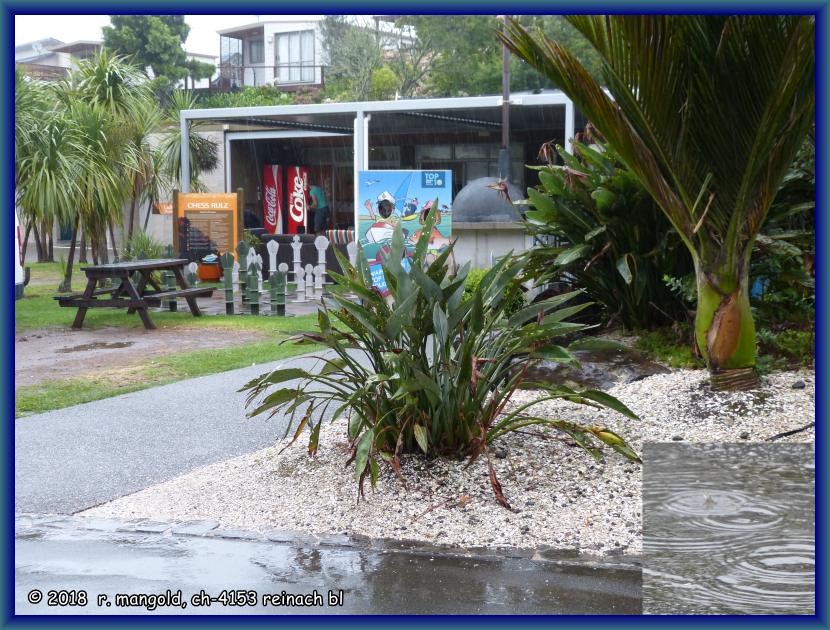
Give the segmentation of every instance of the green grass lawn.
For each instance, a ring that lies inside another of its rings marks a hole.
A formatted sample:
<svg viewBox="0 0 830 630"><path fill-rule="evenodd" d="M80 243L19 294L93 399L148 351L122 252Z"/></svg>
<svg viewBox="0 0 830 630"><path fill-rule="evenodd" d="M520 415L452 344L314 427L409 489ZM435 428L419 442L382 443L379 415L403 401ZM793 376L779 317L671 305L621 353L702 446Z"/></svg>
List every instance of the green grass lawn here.
<svg viewBox="0 0 830 630"><path fill-rule="evenodd" d="M153 357L138 365L120 369L116 373L66 379L25 386L15 390L15 417L39 413L136 391L156 386L252 365L252 357L256 358L256 363L265 363L313 351L320 346L286 344L280 345L277 338L273 340L246 344L230 348L204 350L170 354L164 357Z"/></svg>
<svg viewBox="0 0 830 630"><path fill-rule="evenodd" d="M70 327L78 309L61 307L53 298L62 279L63 275L60 263L35 263L28 265L31 269L31 281L24 291L24 297L15 303L15 331L19 332L46 327ZM194 318L186 307L178 312L160 311L151 311L151 318L158 327L183 326L190 328L231 328L269 333L301 332L315 330L316 316L312 315L284 318L271 317L209 316ZM111 326L134 328L141 328L143 324L137 315L128 315L124 309L89 309L84 320L84 329L93 329ZM83 290L86 280L82 271L73 272L73 290L79 292ZM209 284L202 286L217 286Z"/></svg>
<svg viewBox="0 0 830 630"><path fill-rule="evenodd" d="M135 365L99 375L86 375L17 388L15 396L15 416L43 412L195 377L266 362L315 351L320 346L279 343L296 333L316 331L317 315L305 315L289 318L212 315L195 318L186 310L173 313L165 311L154 312L150 315L158 327L204 328L219 331L223 329L243 330L262 334L262 340L229 347L174 353L161 357L148 357ZM15 332L52 327L70 327L77 310L73 308L61 308L52 298L62 277L60 263L37 263L31 265L31 279L23 298L15 302ZM124 309L89 309L84 322L85 330L111 326L125 328L139 328L143 325L138 315L128 315ZM82 290L85 280L83 274L73 274L73 289Z"/></svg>

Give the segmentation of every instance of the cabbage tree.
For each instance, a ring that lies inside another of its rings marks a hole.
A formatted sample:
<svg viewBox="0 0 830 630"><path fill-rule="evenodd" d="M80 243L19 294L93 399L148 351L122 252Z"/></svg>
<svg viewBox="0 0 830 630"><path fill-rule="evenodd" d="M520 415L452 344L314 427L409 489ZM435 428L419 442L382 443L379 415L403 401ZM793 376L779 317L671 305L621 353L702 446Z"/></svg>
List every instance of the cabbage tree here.
<svg viewBox="0 0 830 630"><path fill-rule="evenodd" d="M600 54L606 92L567 49L542 35L532 35L514 21L500 37L515 54L555 82L601 132L658 203L692 255L697 281L696 339L717 387L751 387L756 381L754 370L756 348L755 329L749 302L749 264L753 245L781 182L814 120L814 17L793 15L597 16L567 17Z"/></svg>

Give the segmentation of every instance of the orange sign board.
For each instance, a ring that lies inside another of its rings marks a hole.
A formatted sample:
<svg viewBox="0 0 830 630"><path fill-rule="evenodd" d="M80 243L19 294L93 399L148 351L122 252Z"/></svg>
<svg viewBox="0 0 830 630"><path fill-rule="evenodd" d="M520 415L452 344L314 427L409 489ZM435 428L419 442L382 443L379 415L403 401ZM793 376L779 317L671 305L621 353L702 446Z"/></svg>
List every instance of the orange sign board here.
<svg viewBox="0 0 830 630"><path fill-rule="evenodd" d="M176 191L173 196L174 234L174 241L177 251L181 254L186 254L192 259L201 257L209 253L224 253L229 252L235 255L236 246L242 238L243 225L242 214L242 190L235 193L180 193Z"/></svg>
<svg viewBox="0 0 830 630"><path fill-rule="evenodd" d="M173 210L173 202L165 202L159 201L154 204L154 210L156 214L164 215L168 215L172 214Z"/></svg>
<svg viewBox="0 0 830 630"><path fill-rule="evenodd" d="M179 193L178 198L179 207L183 212L194 211L226 211L235 212L237 207L237 193Z"/></svg>

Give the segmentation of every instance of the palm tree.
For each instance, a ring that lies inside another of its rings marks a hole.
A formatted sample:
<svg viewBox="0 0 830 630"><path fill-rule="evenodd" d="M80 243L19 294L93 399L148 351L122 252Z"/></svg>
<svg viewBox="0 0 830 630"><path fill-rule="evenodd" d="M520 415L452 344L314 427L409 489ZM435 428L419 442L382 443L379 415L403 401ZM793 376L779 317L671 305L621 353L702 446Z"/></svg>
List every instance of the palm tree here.
<svg viewBox="0 0 830 630"><path fill-rule="evenodd" d="M711 371L713 387L749 388L758 383L754 370L756 348L755 329L749 303L748 271L752 248L773 199L814 118L814 18L810 16L680 16L571 16L567 17L600 55L607 94L568 50L542 35L532 36L513 20L500 36L513 53L555 82L608 140L627 167L637 175L674 226L692 256L697 280L696 341Z"/></svg>
<svg viewBox="0 0 830 630"><path fill-rule="evenodd" d="M121 133L113 128L120 124L120 118L113 118L100 105L77 101L70 110L77 128L84 150L76 156L75 163L76 174L79 190L68 263L62 290L71 290L72 263L78 229L82 226L85 233L89 235L93 243L93 251L104 257L106 249L104 226L111 226L130 190L130 181L128 175L132 172L134 159L128 150L119 156L117 149L122 146L112 140Z"/></svg>
<svg viewBox="0 0 830 630"><path fill-rule="evenodd" d="M33 139L36 132L43 129L41 123L47 111L45 104L45 87L43 83L25 75L20 69L15 69L15 182L16 188L15 203L20 209L25 225L25 231L22 247L22 254L24 258L30 234L36 217L28 208L20 205L19 195L22 194L25 181L21 179L20 162L23 158L29 155L33 146Z"/></svg>
<svg viewBox="0 0 830 630"><path fill-rule="evenodd" d="M98 56L82 62L66 79L48 88L16 72L15 146L17 201L28 224L34 227L36 237L50 233L55 220L70 221L73 227L69 258L61 290L70 290L75 245L80 228L93 245L93 258L106 260L106 231L112 236L113 252L117 255L113 226L120 223L121 206L132 192L135 197L130 219L134 224L134 210L144 181L153 168L147 136L157 126L159 115L154 113L146 78L122 58L103 51Z"/></svg>
<svg viewBox="0 0 830 630"><path fill-rule="evenodd" d="M151 161L148 169L145 173L145 177L144 184L141 190L141 201L147 203L147 209L142 229L146 233L150 216L153 207L161 198L165 194L171 189L171 182L167 175L165 167L165 160L160 150L154 149L151 153Z"/></svg>
<svg viewBox="0 0 830 630"><path fill-rule="evenodd" d="M127 222L127 242L132 240L136 216L136 208L144 194L144 189L156 175L155 169L156 153L150 142L150 135L158 130L161 120L161 113L155 105L150 100L138 103L132 115L128 141L136 162L131 180L131 204Z"/></svg>
<svg viewBox="0 0 830 630"><path fill-rule="evenodd" d="M198 133L199 122L191 122L188 128L186 141L182 138L179 115L181 110L192 109L196 108L196 100L192 93L180 90L173 93L171 99L170 104L165 114L165 122L168 127L169 134L165 136L160 148L164 156L166 173L169 179L175 183L180 190L182 188L181 173L181 148L184 141L188 143L190 155L190 187L193 192L206 190L199 178L201 173L213 171L218 165L218 147L216 142Z"/></svg>
<svg viewBox="0 0 830 630"><path fill-rule="evenodd" d="M61 290L71 290L71 277L78 231L82 228L92 245L94 261L99 256L106 261L106 230L110 232L114 254L118 256L112 225L120 220L121 207L131 190L136 174L142 168L140 151L133 141L136 127L145 122L134 115L149 102L150 93L144 77L120 57L112 55L104 50L94 58L80 62L78 68L56 90L56 100L74 122L83 150L75 154L75 170L79 193L72 221L73 227L67 266Z"/></svg>
<svg viewBox="0 0 830 630"><path fill-rule="evenodd" d="M83 152L84 148L73 121L65 112L55 111L47 114L27 132L27 144L18 149L16 166L17 202L24 216L35 231L35 239L50 232L56 219L64 221L71 219L74 206L79 195L75 157ZM44 243L39 243L38 248L40 254Z"/></svg>

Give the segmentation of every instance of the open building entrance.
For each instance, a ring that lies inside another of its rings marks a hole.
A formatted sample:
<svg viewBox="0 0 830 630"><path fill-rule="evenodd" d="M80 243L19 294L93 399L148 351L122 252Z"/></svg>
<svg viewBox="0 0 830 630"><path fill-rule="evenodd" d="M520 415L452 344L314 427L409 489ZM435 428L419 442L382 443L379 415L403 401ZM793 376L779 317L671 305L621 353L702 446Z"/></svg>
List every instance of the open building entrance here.
<svg viewBox="0 0 830 630"><path fill-rule="evenodd" d="M201 127L225 131L225 191L243 188L245 228L263 229L264 168L268 165L281 165L284 179L286 167L299 166L306 170L310 183L322 184L329 204L328 229L353 229L356 209L366 200L355 200L354 184L358 170L375 169L447 169L453 172L453 197L467 184L479 178L499 176L499 151L501 147L501 97L464 98L355 103L320 104L182 111L182 125L196 119L208 124ZM578 123L572 103L559 91L532 95L515 95L511 98L510 119L510 144L511 182L522 191L538 183L537 173L524 167L539 163L538 148L549 140L562 145L571 138ZM282 206L285 214L287 189L284 180ZM183 155L183 170L189 168ZM287 224L283 216L283 231Z"/></svg>

